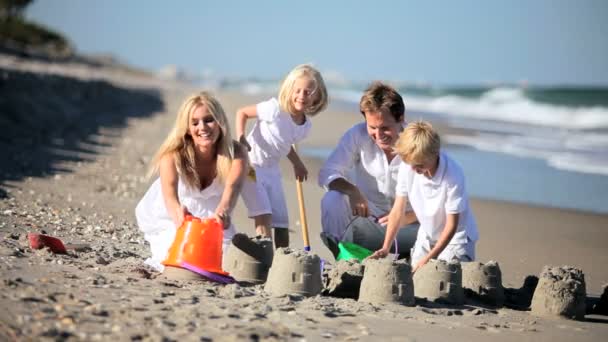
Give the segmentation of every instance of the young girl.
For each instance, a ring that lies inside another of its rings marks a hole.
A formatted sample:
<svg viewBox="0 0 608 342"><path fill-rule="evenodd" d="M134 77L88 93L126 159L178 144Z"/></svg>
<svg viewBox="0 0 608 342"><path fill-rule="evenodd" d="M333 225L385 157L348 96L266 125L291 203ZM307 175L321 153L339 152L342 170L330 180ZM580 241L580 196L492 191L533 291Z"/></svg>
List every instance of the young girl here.
<svg viewBox="0 0 608 342"><path fill-rule="evenodd" d="M328 101L327 91L321 73L309 65L299 65L292 70L283 81L280 88L279 99L273 98L266 101L239 109L236 115L236 131L239 141L248 148L250 161L254 171L244 184L242 195L250 216L255 217L256 230L258 234L270 236L269 226L274 227L275 247L285 247L289 245L288 225L289 221L287 208L281 181L279 162L281 158L287 156L293 165L296 179L302 181L307 179L308 171L291 145L304 139L310 131L311 123L307 116L313 116L326 108ZM244 135L247 119L257 118L247 139Z"/></svg>
<svg viewBox="0 0 608 342"><path fill-rule="evenodd" d="M218 101L207 92L201 92L187 98L178 111L174 127L160 147L153 160L150 175L160 172L160 177L154 182L136 207L136 216L139 228L150 245L152 256L145 262L161 272L164 268L162 264L175 237L177 227L181 226L187 213L200 218L214 217L224 225L224 250L236 231L230 221L230 215L236 203L247 169L247 154L244 147L231 139L230 131L225 113Z"/></svg>

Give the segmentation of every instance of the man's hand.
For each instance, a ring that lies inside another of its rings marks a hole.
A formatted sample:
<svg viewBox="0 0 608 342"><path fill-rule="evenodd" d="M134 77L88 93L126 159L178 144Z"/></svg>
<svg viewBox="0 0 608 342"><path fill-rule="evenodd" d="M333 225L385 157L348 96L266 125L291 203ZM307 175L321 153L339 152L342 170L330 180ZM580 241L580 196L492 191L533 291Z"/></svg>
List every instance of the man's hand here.
<svg viewBox="0 0 608 342"><path fill-rule="evenodd" d="M251 147L243 134L239 138L239 143L240 143L247 148L247 151L251 151Z"/></svg>
<svg viewBox="0 0 608 342"><path fill-rule="evenodd" d="M374 259L378 259L386 257L389 253L389 250L384 248L382 248L376 251L370 256L368 258Z"/></svg>
<svg viewBox="0 0 608 342"><path fill-rule="evenodd" d="M368 202L364 196L357 188L357 191L348 195L352 213L355 216L367 217L369 215Z"/></svg>
<svg viewBox="0 0 608 342"><path fill-rule="evenodd" d="M386 226L388 223L388 214L386 214L379 217L378 216L377 223L383 226Z"/></svg>
<svg viewBox="0 0 608 342"><path fill-rule="evenodd" d="M293 164L295 176L298 181L302 182L306 180L307 180L308 172L305 166L300 162L296 162Z"/></svg>

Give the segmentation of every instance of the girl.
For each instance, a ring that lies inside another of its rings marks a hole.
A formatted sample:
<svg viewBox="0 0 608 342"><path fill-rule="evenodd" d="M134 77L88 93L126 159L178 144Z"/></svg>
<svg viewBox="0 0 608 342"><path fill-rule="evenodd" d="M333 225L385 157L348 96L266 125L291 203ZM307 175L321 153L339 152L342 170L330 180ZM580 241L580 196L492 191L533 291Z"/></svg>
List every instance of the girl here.
<svg viewBox="0 0 608 342"><path fill-rule="evenodd" d="M281 84L278 100L274 97L266 101L239 109L236 115L236 131L238 139L249 151L249 157L254 171L245 183L242 194L250 216L255 217L256 230L258 234L270 236L269 226L274 227L275 247L285 247L289 245L288 225L289 221L287 208L281 181L279 162L281 158L287 156L293 165L296 179L302 181L307 179L308 172L292 145L304 139L310 131L311 124L307 116L313 116L326 108L328 101L327 91L321 74L309 64L296 66L286 77ZM256 118L255 124L246 139L244 135L247 120Z"/></svg>
<svg viewBox="0 0 608 342"><path fill-rule="evenodd" d="M219 102L207 92L201 92L187 98L178 111L174 127L160 147L153 160L150 175L160 172L160 177L154 182L136 207L136 216L139 228L150 245L152 256L145 262L161 272L164 268L162 264L175 237L177 227L181 226L186 214L191 214L197 217L215 217L224 226L224 251L236 231L230 221L230 215L236 203L247 169L247 156L245 148L232 139L226 116Z"/></svg>

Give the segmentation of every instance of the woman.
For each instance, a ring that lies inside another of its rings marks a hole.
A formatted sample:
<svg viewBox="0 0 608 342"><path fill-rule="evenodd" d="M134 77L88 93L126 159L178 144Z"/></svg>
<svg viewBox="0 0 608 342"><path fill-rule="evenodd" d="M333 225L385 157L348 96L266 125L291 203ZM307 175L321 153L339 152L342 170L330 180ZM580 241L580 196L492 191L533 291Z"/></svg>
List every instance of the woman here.
<svg viewBox="0 0 608 342"><path fill-rule="evenodd" d="M190 214L197 217L215 217L224 227L224 250L226 249L235 231L230 219L247 171L247 151L237 142L232 140L229 127L224 110L216 99L206 91L188 97L181 106L178 112L174 127L157 152L153 160L150 175L159 173L160 177L153 183L136 208L136 216L139 227L150 244L152 256L146 260L147 264L164 273L173 273L179 270L171 267L165 268L162 264L175 237L177 227L181 226L186 215Z"/></svg>

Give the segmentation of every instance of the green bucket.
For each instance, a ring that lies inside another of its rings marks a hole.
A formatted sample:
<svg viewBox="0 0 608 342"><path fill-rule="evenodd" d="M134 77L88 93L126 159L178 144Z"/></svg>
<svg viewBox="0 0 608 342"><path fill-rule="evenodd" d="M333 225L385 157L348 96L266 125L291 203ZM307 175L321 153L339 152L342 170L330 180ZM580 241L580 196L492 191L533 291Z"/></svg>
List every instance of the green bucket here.
<svg viewBox="0 0 608 342"><path fill-rule="evenodd" d="M356 259L362 262L366 258L373 254L373 252L365 248L354 243L350 242L343 241L338 243L339 253L336 259L337 261L342 260L349 260Z"/></svg>

